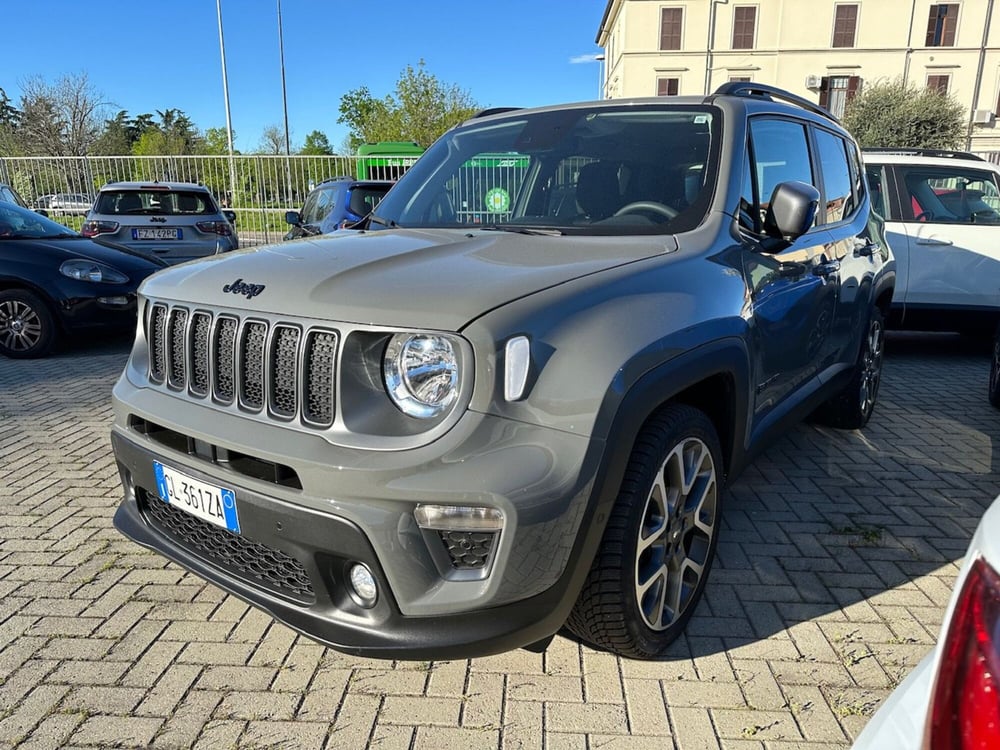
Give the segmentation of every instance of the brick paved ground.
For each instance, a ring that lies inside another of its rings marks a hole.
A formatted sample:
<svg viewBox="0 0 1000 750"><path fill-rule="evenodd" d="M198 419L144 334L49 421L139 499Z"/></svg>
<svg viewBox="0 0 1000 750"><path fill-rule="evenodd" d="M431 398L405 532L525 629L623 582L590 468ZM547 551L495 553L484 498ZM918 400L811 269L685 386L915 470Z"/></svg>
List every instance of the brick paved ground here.
<svg viewBox="0 0 1000 750"><path fill-rule="evenodd" d="M1000 416L985 402L987 355L954 345L954 339L914 340L891 340L881 401L873 422L863 434L801 426L758 459L732 489L720 555L706 598L669 660L652 664L621 660L558 637L544 656L521 651L464 662L381 662L348 657L324 649L117 535L110 521L120 493L108 443L109 391L126 358L124 343L80 348L40 362L0 361L0 747L353 748L672 748L847 748L883 697L929 649L938 628L960 558L982 511L1000 487L997 465Z"/></svg>

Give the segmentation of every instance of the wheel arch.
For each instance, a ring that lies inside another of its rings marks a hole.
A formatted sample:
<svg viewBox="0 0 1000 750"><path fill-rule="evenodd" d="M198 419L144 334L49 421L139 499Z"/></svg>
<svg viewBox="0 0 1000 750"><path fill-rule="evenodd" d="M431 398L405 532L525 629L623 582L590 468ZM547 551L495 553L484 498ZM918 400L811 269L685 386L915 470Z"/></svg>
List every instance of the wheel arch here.
<svg viewBox="0 0 1000 750"><path fill-rule="evenodd" d="M63 317L60 313L60 309L55 299L44 288L23 279L0 277L0 292L12 290L21 290L26 291L38 297L46 306L55 323L57 332L63 335L68 333Z"/></svg>
<svg viewBox="0 0 1000 750"><path fill-rule="evenodd" d="M691 350L648 371L617 399L605 398L596 426L606 435L607 445L605 464L621 468L622 474L636 438L649 420L670 403L682 403L703 411L715 427L722 449L725 475L738 473L744 460L749 398L750 369L749 354L742 339L734 337L713 342Z"/></svg>

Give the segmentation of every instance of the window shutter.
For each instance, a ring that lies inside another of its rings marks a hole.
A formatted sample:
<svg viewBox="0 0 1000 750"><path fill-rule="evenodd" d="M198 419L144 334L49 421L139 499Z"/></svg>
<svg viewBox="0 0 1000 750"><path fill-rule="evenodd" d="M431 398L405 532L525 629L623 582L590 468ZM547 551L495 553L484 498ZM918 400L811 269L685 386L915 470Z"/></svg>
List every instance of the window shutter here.
<svg viewBox="0 0 1000 750"><path fill-rule="evenodd" d="M821 79L819 104L821 107L828 108L829 94L829 77L825 76Z"/></svg>
<svg viewBox="0 0 1000 750"><path fill-rule="evenodd" d="M852 101L860 90L862 81L861 76L849 76L846 94L846 102L848 103Z"/></svg>

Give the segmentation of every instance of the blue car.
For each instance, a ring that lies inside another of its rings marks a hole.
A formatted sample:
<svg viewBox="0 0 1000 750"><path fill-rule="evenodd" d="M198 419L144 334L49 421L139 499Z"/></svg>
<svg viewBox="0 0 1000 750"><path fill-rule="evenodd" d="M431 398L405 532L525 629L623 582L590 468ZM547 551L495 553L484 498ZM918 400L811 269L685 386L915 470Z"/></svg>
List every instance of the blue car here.
<svg viewBox="0 0 1000 750"><path fill-rule="evenodd" d="M301 212L292 211L286 212L286 222L292 226L283 239L287 240L329 233L339 229L349 228L371 213L395 182L391 180L358 180L348 177L337 177L322 182L307 195Z"/></svg>

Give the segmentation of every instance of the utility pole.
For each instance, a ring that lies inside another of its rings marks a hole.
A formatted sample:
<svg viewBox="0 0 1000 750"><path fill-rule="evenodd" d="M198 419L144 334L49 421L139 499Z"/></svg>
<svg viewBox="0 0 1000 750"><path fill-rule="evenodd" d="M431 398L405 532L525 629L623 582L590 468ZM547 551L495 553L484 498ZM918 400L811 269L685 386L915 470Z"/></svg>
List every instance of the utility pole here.
<svg viewBox="0 0 1000 750"><path fill-rule="evenodd" d="M223 87L225 107L230 177L230 208L234 208L235 198L236 178L234 154L233 132L231 122L230 107L223 28L221 5L221 0L217 0L217 9L219 33Z"/></svg>
<svg viewBox="0 0 1000 750"><path fill-rule="evenodd" d="M286 172L286 184L287 188L286 201L290 204L293 199L290 160L290 141L287 100L285 69L283 47L283 38L281 4L281 0L277 0L277 10L279 45L280 64L284 121L285 152Z"/></svg>

